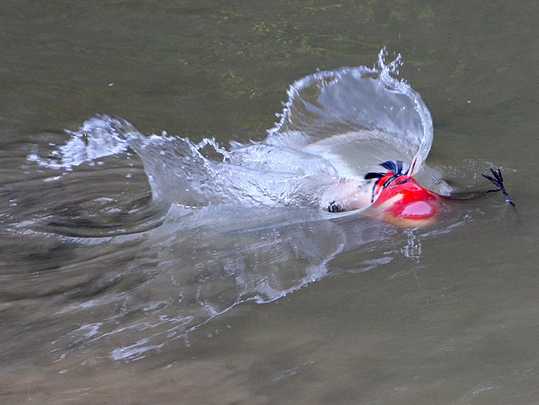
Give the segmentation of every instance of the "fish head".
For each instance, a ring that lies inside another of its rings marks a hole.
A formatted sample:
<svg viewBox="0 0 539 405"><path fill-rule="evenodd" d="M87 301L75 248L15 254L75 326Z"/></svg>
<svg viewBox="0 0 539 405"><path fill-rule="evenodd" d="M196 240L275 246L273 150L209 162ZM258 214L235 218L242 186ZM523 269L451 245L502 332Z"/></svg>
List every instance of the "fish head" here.
<svg viewBox="0 0 539 405"><path fill-rule="evenodd" d="M375 209L382 217L386 221L400 226L409 227L416 227L425 226L433 223L440 212L440 197L419 184L412 176L404 175L396 175L391 171L382 176L375 186L374 193L377 197L373 205Z"/></svg>

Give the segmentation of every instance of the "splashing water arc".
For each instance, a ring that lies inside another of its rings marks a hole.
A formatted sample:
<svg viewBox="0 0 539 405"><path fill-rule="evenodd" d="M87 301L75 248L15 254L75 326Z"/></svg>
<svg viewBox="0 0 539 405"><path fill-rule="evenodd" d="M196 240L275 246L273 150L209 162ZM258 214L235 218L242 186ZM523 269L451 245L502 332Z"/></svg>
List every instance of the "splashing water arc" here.
<svg viewBox="0 0 539 405"><path fill-rule="evenodd" d="M225 147L210 137L195 143L186 137L163 134L144 135L123 118L98 115L86 120L77 131L67 131L68 139L62 146L53 146L46 158L35 152L27 158L49 176L42 185L53 190L34 198L45 211L12 210L8 215L14 231L32 238L59 241L59 246L77 247L79 254L92 259L85 262L76 256L76 271L50 273L52 291L72 276L77 284L81 273L91 278L81 291L99 291L95 296L74 295L67 307L59 300L46 316L74 316L83 327L57 331L49 318L40 319L40 325L53 325L46 332L60 354L64 345L72 350L87 345L113 347L109 354L113 360L129 361L161 348L171 340L181 338L243 302L270 303L327 276L330 272L328 264L341 253L374 244L380 246L395 231L380 221L358 220L353 211L337 216L322 210L321 193L344 178L363 181L365 172L379 170L379 163L386 160L416 161L414 171L422 170L432 143L432 124L429 112L419 96L407 83L394 78L401 63L399 58L387 65L381 52L376 66L348 68L315 73L292 84L288 90L288 99L280 119L263 140L246 143L232 142ZM111 191L99 183L83 184L92 193L81 195L81 182L98 162L105 168L131 158L133 152L140 158L153 196L115 216L108 210L122 199L102 203ZM359 271L366 271L392 261L391 253L384 247L369 253L368 260L357 265ZM78 210L79 220L71 214L82 202L91 208ZM23 288L31 297L35 285L30 283ZM100 254L110 249L121 256ZM53 277L61 274L61 283Z"/></svg>
<svg viewBox="0 0 539 405"><path fill-rule="evenodd" d="M385 50L381 49L376 66L370 68L364 66L317 72L292 84L288 91L288 100L277 124L269 130L266 139L246 144L233 142L226 149L214 139L205 138L197 144L186 138L166 134L145 136L123 119L100 115L87 120L78 131L69 132L73 138L55 152L54 159L45 160L35 156L28 157L44 166L56 169L67 169L131 149L141 158L151 186L154 201L180 204L191 207L223 203L232 203L247 206L279 206L312 207L320 205L320 191L339 178L361 178L368 171L376 170L379 163L385 160L398 159L410 164L415 160L414 173L420 170L429 152L433 137L431 116L420 96L405 82L395 78L402 63L400 55L391 63L385 64Z"/></svg>
<svg viewBox="0 0 539 405"><path fill-rule="evenodd" d="M288 90L288 100L280 120L275 127L270 130L266 142L299 146L296 137L306 136L305 144L309 144L310 148L326 155L332 154L340 161L336 164L343 169L338 174L345 175L362 175L369 170L371 165L376 165L385 160L398 158L410 164L416 158L415 174L420 169L430 150L433 138L432 118L429 111L419 95L403 80L395 79L402 64L402 58L400 54L389 64L385 64L386 48L379 52L377 64L372 68L363 66L318 72L293 83ZM389 148L384 152L383 147Z"/></svg>

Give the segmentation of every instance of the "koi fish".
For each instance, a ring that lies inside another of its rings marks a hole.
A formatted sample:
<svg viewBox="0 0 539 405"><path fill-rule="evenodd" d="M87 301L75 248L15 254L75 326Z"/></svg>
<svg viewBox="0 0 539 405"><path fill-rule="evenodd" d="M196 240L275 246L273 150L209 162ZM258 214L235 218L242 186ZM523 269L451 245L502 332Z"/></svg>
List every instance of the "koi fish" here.
<svg viewBox="0 0 539 405"><path fill-rule="evenodd" d="M494 192L501 192L505 198L505 202L514 207L516 206L505 187L503 176L500 169L490 169L490 174L481 174L484 178L494 184L496 188L491 190L454 193L447 195L441 195L429 190L421 185L410 175L411 169L403 171L403 161L386 161L380 164L387 172L369 172L363 177L368 181L372 181L371 196L371 215L380 217L387 222L404 227L420 227L432 224L438 216L441 210L442 199L460 200L476 198ZM345 211L346 207L333 200L328 206L328 212L338 212Z"/></svg>

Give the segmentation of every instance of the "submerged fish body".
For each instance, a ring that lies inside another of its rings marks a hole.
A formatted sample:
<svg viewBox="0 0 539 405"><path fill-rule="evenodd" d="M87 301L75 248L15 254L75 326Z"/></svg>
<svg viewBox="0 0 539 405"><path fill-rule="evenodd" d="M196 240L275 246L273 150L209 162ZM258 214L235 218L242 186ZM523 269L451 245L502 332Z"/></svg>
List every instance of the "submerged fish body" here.
<svg viewBox="0 0 539 405"><path fill-rule="evenodd" d="M354 210L359 210L363 214L403 227L419 227L433 224L441 210L441 196L422 186L415 178L408 174L410 167L403 173L403 161L386 161L380 165L389 170L385 173L371 172L366 174L363 182L342 181L330 188L327 197L327 208L329 212L338 212Z"/></svg>

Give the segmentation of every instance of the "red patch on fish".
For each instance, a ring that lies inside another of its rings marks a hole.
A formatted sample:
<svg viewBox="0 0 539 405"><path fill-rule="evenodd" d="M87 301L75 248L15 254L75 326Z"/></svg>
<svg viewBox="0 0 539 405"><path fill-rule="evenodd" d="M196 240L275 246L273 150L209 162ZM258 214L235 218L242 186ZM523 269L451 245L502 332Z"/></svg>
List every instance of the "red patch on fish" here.
<svg viewBox="0 0 539 405"><path fill-rule="evenodd" d="M429 224L435 219L440 210L440 197L418 184L411 176L403 175L396 176L390 171L383 176L377 183L375 187L374 193L378 196L373 206L381 211L384 219L390 222L406 226L419 226Z"/></svg>

